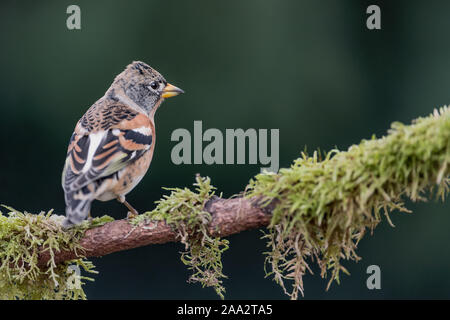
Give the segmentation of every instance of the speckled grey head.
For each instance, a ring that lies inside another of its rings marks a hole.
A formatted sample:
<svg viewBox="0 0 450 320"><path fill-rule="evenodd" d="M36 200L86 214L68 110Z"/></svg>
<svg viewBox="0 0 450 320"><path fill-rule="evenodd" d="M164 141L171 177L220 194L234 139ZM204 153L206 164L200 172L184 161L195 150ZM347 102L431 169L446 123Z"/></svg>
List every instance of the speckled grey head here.
<svg viewBox="0 0 450 320"><path fill-rule="evenodd" d="M184 91L168 83L160 73L145 63L138 61L134 61L120 74L116 78L112 86L112 89L117 92L122 92L139 107L149 113L157 109L157 108L164 99L183 93Z"/></svg>

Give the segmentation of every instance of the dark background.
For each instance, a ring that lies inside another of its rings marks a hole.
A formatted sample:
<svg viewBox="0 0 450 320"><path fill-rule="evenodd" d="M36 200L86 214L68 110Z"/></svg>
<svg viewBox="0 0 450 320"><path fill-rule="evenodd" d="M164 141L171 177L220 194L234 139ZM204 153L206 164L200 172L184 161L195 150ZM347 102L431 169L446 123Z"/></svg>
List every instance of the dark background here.
<svg viewBox="0 0 450 320"><path fill-rule="evenodd" d="M383 136L392 121L408 122L450 102L450 3L445 1L398 1L383 2L316 0L143 1L87 1L2 1L0 8L0 90L1 112L0 141L0 202L28 212L37 212L53 208L61 215L65 210L60 178L68 141L76 122L91 104L103 95L115 76L132 60L142 60L159 70L169 81L185 90L186 94L166 101L158 112L156 118L158 140L150 172L127 199L141 212L152 209L164 192L162 186L191 187L195 173L210 176L214 185L227 196L238 193L259 170L260 165L172 165L169 152L176 143L170 141L170 133L177 128L186 128L193 133L193 120L203 120L203 128L255 128L280 128L280 167L288 167L304 148L328 150L336 147L342 150L374 134ZM449 203L432 202L407 205L415 214L392 214L395 229L383 221L372 236L368 236L361 242L358 252L363 258L360 262L343 262L351 273L325 293L326 281L316 273L305 277L305 298L333 299L338 298L450 298ZM180 299L217 298L212 289L186 283L189 273L179 258L180 244L164 244L129 250L93 260L100 272L95 282L86 286L88 298ZM287 299L279 286L264 277L263 267L265 242L260 240L261 232L256 230L229 237L232 246L223 257L224 271L229 277L225 282L228 299ZM382 30L370 31L366 28L366 8L370 3L381 6ZM382 289L370 291L366 287L366 268L372 264L380 265L382 275ZM127 213L117 202L97 203L93 207L93 215L108 214L120 219ZM77 3L81 9L81 30L70 31L66 27L66 7Z"/></svg>

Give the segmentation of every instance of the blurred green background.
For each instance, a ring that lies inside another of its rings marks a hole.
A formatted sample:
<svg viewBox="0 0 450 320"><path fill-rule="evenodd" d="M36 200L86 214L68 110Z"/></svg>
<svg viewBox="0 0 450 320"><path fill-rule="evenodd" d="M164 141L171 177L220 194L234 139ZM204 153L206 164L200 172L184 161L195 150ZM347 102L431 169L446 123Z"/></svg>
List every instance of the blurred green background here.
<svg viewBox="0 0 450 320"><path fill-rule="evenodd" d="M180 1L63 1L2 1L0 8L0 90L1 112L0 139L0 201L21 210L36 212L53 208L61 215L65 210L60 178L68 141L76 123L89 106L103 95L115 76L132 60L142 60L159 70L168 81L184 89L186 94L165 102L156 115L157 139L156 150L149 173L127 199L140 211L149 210L164 193L162 186L191 186L196 173L210 176L215 186L227 196L238 193L259 170L260 165L172 165L169 152L176 143L170 141L170 133L177 128L185 128L193 132L193 120L203 120L203 128L280 128L280 167L288 167L304 148L328 150L336 147L342 150L374 134L382 136L393 121L407 122L450 102L450 1L425 1L245 0L214 1L210 0ZM395 229L383 221L372 236L368 236L361 242L358 253L364 258L359 262L343 262L351 273L325 293L327 280L321 279L317 271L305 277L305 298L323 299L450 298L450 252L447 246L450 239L450 203L428 202L408 205L414 214L392 214ZM144 247L93 259L100 273L86 288L88 298L180 299L217 298L213 290L186 283L189 273L179 258L180 243ZM279 286L264 277L263 267L265 244L259 230L230 236L231 248L224 255L224 271L229 277L225 282L227 299L287 299ZM381 6L382 30L370 31L366 28L366 8L370 3ZM120 219L126 214L125 208L116 202L98 203L93 206L93 215L109 214ZM382 290L366 289L366 268L372 264L380 265L382 275ZM71 4L80 5L82 30L69 31L66 27L66 8Z"/></svg>

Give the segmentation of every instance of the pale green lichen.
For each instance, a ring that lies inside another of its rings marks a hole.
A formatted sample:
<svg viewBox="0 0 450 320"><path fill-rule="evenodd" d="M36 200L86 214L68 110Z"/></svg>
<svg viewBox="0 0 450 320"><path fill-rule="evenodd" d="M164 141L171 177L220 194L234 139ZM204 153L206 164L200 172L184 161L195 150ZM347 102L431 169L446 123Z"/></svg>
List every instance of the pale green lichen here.
<svg viewBox="0 0 450 320"><path fill-rule="evenodd" d="M221 258L224 251L228 249L229 242L225 239L211 236L208 231L208 225L211 220L211 214L204 210L205 205L214 194L215 189L210 183L210 179L196 176L195 192L188 189L170 188L164 188L171 191L170 195L165 195L162 200L156 201L157 205L155 209L149 212L142 214L134 219L132 223L136 225L145 224L151 221L164 221L175 229L179 239L185 246L185 251L181 253L181 260L194 273L189 277L189 282L198 282L204 287L213 287L218 295L223 299L225 290L222 283L222 278L226 278L222 271L222 263Z"/></svg>
<svg viewBox="0 0 450 320"><path fill-rule="evenodd" d="M61 228L61 216L52 215L52 210L47 213L43 212L36 214L24 213L6 206L2 206L9 211L6 216L0 212L0 299L87 299L82 286L85 280L93 281L90 277L83 276L77 271L81 269L88 273L97 273L94 269L94 265L83 257L83 248L79 245L79 241L83 235L86 229L101 225L113 219L106 216L94 219L90 222L85 222L81 225L66 231ZM56 265L54 261L54 253L61 250L74 250L79 254L79 258ZM39 254L42 250L50 252L50 259L45 266L39 266Z"/></svg>
<svg viewBox="0 0 450 320"><path fill-rule="evenodd" d="M450 108L444 107L428 117L418 119L410 126L394 123L388 135L380 139L365 140L351 147L345 152L334 150L325 155L322 160L316 151L311 158L305 154L289 168L281 169L278 174L259 174L250 182L246 196L251 197L263 197L265 204L276 203L268 232L264 237L268 242L269 251L266 258L267 271L292 299L296 299L299 292L303 293L302 278L309 268L307 261L317 261L323 278L331 268L331 277L327 289L333 280L339 281L340 271L347 272L341 264L341 258L359 260L355 250L358 243L367 230L373 230L380 221L383 213L391 224L388 214L393 210L408 212L403 206L402 197L407 197L414 201L424 200L423 192L435 189L437 195L443 199L445 194L449 192L450 158ZM293 285L290 291L285 284L286 279Z"/></svg>

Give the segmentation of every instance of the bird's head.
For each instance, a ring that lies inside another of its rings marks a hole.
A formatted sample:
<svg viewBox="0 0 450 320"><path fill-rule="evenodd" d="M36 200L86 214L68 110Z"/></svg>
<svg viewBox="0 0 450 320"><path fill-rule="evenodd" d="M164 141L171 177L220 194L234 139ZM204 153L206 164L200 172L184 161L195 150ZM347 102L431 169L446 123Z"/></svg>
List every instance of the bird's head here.
<svg viewBox="0 0 450 320"><path fill-rule="evenodd" d="M167 98L172 97L184 92L184 91L177 87L168 83L160 73L145 63L138 61L134 61L120 74L115 79L112 87L117 93L121 92L128 98L149 114L155 111L164 99Z"/></svg>

